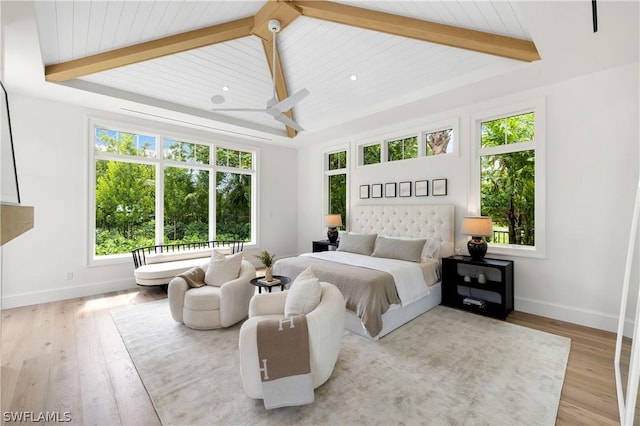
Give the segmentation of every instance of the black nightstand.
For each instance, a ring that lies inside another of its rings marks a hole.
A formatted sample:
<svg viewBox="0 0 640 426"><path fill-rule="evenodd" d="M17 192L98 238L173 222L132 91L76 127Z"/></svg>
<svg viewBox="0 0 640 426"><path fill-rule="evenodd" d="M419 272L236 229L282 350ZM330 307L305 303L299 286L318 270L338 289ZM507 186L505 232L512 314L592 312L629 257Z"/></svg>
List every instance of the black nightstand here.
<svg viewBox="0 0 640 426"><path fill-rule="evenodd" d="M488 316L501 319L505 319L514 308L514 262L509 260L490 259L488 258L478 261L466 256L458 257L452 256L442 259L442 304L448 306L462 309ZM485 283L477 277L482 273L485 277Z"/></svg>
<svg viewBox="0 0 640 426"><path fill-rule="evenodd" d="M338 246L338 242L334 243L332 243L328 240L318 240L312 242L312 251L315 252L330 251L334 251L336 250Z"/></svg>

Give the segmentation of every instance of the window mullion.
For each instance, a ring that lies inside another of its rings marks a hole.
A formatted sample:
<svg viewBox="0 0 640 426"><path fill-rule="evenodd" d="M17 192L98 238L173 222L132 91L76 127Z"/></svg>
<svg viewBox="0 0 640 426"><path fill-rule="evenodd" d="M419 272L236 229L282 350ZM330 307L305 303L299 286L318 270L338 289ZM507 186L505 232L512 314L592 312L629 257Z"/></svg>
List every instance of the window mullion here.
<svg viewBox="0 0 640 426"><path fill-rule="evenodd" d="M155 216L155 236L156 244L164 244L164 184L165 162L163 153L164 151L164 143L165 139L164 137L160 137L157 143L157 156L158 160L156 164L156 200L155 207L156 211Z"/></svg>
<svg viewBox="0 0 640 426"><path fill-rule="evenodd" d="M535 142L531 141L526 142L522 142L496 146L480 148L478 150L478 155L481 156L505 154L523 151L535 149Z"/></svg>

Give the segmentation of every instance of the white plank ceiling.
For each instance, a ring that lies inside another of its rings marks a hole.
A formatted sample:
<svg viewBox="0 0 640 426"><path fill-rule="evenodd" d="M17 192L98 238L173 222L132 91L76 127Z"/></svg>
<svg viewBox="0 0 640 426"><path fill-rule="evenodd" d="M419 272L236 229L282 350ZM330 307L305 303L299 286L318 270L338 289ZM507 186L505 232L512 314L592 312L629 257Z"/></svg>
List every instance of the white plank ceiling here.
<svg viewBox="0 0 640 426"><path fill-rule="evenodd" d="M311 93L293 109L296 121L308 131L320 130L361 115L390 107L413 93L480 70L513 61L497 57L300 16L278 34L278 45L289 94L306 87ZM265 1L86 1L55 0L35 2L43 63L47 65L63 62L191 30L252 16L264 5ZM208 112L213 108L262 108L273 95L272 81L261 42L257 37L250 36L235 40L93 74L80 78L87 87L105 87L144 96L152 104L155 99ZM502 1L344 1L340 3L523 39L530 39L516 2ZM245 112L217 112L210 115L219 121L225 121L225 116L245 120L249 128L252 124L284 131L284 126L265 113ZM213 105L210 98L215 95L224 95L225 103Z"/></svg>

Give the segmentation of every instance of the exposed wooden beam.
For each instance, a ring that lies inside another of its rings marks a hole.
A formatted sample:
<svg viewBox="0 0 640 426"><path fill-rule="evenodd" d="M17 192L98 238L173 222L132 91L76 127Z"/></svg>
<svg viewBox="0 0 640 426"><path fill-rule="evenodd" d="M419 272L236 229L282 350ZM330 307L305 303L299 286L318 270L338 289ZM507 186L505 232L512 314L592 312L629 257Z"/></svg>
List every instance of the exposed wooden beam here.
<svg viewBox="0 0 640 426"><path fill-rule="evenodd" d="M442 24L387 13L343 4L324 1L316 1L292 0L291 3L301 10L303 16L315 18L357 27L415 39L518 60L532 62L541 59L533 41L514 38Z"/></svg>
<svg viewBox="0 0 640 426"><path fill-rule="evenodd" d="M251 35L254 22L254 16L233 21L138 44L62 63L50 65L45 68L45 77L47 81L62 82L86 75L148 60L214 44L228 41Z"/></svg>
<svg viewBox="0 0 640 426"><path fill-rule="evenodd" d="M281 30L285 28L292 22L301 15L301 11L290 2L281 0L269 0L256 14L254 17L254 26L252 30L252 34L257 36L264 40L271 40L273 33L269 30L268 25L269 20L276 19L280 22Z"/></svg>
<svg viewBox="0 0 640 426"><path fill-rule="evenodd" d="M275 61L276 61L275 84L276 93L278 100L283 100L289 96L285 79L280 60L279 52L276 49L276 56ZM273 50L272 41L262 40L264 50L271 74L273 75ZM297 135L297 131L287 126L286 128L288 136L292 138ZM291 119L295 121L292 110L288 110L285 114Z"/></svg>

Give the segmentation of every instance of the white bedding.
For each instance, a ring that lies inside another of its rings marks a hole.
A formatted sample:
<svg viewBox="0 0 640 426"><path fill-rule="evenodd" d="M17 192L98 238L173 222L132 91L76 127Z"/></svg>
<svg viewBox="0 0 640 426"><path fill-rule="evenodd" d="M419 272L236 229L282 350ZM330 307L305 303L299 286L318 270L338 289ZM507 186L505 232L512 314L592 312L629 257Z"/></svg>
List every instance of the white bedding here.
<svg viewBox="0 0 640 426"><path fill-rule="evenodd" d="M431 294L425 278L428 277L435 277L435 281L429 282L430 285L437 281L437 268L438 264L436 261L419 263L393 259L374 257L347 252L337 251L325 251L327 252L305 253L300 256L307 256L329 261L367 268L382 271L390 274L394 279L398 294L403 307L404 307L429 294Z"/></svg>

